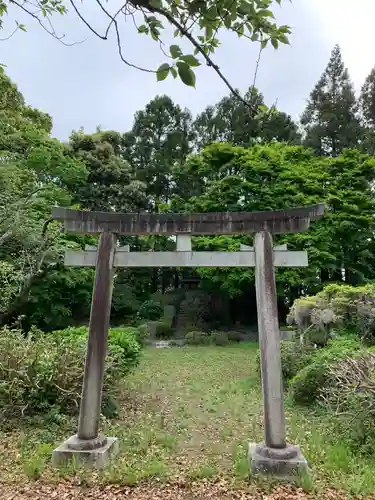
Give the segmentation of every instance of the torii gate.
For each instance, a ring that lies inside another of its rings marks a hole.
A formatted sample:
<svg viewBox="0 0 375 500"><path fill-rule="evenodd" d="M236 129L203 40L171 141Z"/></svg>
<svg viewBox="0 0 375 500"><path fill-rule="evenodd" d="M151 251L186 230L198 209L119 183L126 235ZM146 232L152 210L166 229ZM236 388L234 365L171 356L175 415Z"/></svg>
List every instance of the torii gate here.
<svg viewBox="0 0 375 500"><path fill-rule="evenodd" d="M308 230L310 222L323 216L324 204L310 206L270 212L210 213L202 214L127 214L81 211L55 207L52 212L52 219L63 221L67 232L100 234L99 247L86 246L85 251L66 251L65 265L96 267L91 309L87 350L78 429L78 433L70 438L53 452L52 462L56 467L73 457L99 469L118 451L117 439L98 435L105 358L107 350L108 332L112 293L114 267L255 267L258 324L261 358L262 390L264 414L264 444L249 444L249 455L252 471L287 477L300 470L307 468L307 463L298 446L286 444L282 378L281 373L280 344L275 277L274 267L308 267L307 251L288 251L286 245L273 247L272 234L301 232ZM229 235L255 233L254 247L240 245L240 252L192 251L191 235ZM129 246L117 247L117 235L151 235L176 236L176 252L131 252Z"/></svg>

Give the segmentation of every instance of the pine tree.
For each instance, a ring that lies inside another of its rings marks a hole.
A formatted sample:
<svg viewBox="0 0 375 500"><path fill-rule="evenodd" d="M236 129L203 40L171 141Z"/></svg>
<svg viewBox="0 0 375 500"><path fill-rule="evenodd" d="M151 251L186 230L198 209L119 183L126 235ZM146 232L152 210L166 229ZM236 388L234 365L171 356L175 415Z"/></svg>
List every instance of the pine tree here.
<svg viewBox="0 0 375 500"><path fill-rule="evenodd" d="M374 128L375 126L375 66L367 77L363 86L361 90L360 102L361 114L365 124Z"/></svg>
<svg viewBox="0 0 375 500"><path fill-rule="evenodd" d="M361 128L358 113L358 106L355 96L353 85L343 61L340 48L337 44L333 50L328 64L320 79L311 93L307 106L301 118L301 122L305 127L306 134L304 144L314 149L318 155L336 156L342 152L344 148L357 146L361 136Z"/></svg>
<svg viewBox="0 0 375 500"><path fill-rule="evenodd" d="M367 77L361 90L360 101L360 110L364 131L363 136L363 140L360 148L367 153L373 155L375 154L375 66Z"/></svg>

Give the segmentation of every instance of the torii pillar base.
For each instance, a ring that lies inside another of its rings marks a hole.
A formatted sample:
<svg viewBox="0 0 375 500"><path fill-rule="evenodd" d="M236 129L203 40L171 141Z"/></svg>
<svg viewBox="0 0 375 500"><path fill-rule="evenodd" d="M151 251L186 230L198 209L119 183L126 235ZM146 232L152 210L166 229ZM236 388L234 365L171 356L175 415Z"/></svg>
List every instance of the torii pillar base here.
<svg viewBox="0 0 375 500"><path fill-rule="evenodd" d="M105 468L113 457L119 452L119 446L117 438L99 436L95 439L91 440L80 440L75 434L54 450L52 456L52 467L63 467L73 463L89 469L95 469L99 470Z"/></svg>
<svg viewBox="0 0 375 500"><path fill-rule="evenodd" d="M275 448L270 448L263 444L250 443L249 448L249 458L252 476L260 474L278 479L292 482L302 476L309 473L308 462L302 454L299 447L294 445L288 445L284 448L279 449Z"/></svg>

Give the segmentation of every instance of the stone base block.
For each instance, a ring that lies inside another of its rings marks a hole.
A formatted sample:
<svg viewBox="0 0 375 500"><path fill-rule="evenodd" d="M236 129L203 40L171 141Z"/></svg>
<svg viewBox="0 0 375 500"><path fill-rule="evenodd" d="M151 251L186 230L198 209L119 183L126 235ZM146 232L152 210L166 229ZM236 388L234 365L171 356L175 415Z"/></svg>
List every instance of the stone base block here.
<svg viewBox="0 0 375 500"><path fill-rule="evenodd" d="M92 469L102 469L107 465L110 459L118 453L119 447L117 438L111 437L103 438L94 441L93 446L90 446L90 442L83 441L81 446L77 436L72 436L52 452L52 467L58 467L65 466L74 461L79 465Z"/></svg>
<svg viewBox="0 0 375 500"><path fill-rule="evenodd" d="M261 474L274 477L283 480L292 481L303 474L308 473L308 462L302 454L298 446L288 445L283 449L278 449L270 448L263 444L250 443L249 448L249 457L252 474Z"/></svg>

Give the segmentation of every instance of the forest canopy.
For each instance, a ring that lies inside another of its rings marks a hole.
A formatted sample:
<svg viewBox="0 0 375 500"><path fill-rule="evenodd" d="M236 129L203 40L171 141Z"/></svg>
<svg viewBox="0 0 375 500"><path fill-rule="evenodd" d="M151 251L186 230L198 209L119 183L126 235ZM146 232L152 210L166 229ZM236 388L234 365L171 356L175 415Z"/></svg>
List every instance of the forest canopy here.
<svg viewBox="0 0 375 500"><path fill-rule="evenodd" d="M93 269L63 267L63 256L66 248L84 248L84 244L96 244L95 236L65 235L60 224L50 220L53 205L93 210L115 210L125 212L193 212L270 210L322 202L327 206L326 217L313 223L308 233L279 236L278 243L287 243L289 248L308 250L310 265L305 269L278 270L277 282L281 320L285 318L288 308L296 297L319 292L326 283L364 284L375 279L374 223L375 135L375 70L369 74L357 99L339 47L335 47L327 66L310 95L300 123L295 122L285 111L277 109L265 119L250 114L244 100L255 106L267 105L260 89L250 87L243 100L231 93L195 116L165 95L157 96L135 114L131 130L86 132L78 127L66 143L51 137L52 117L29 106L4 69L0 69L0 262L0 320L3 325L20 320L25 328L35 325L48 331L87 321L89 314L93 275ZM111 321L121 323L135 317L146 301L179 290L183 276L178 269L122 269L116 273ZM199 290L208 292L219 303L222 321L254 323L255 297L253 270L234 269L202 269L193 273L199 281ZM219 237L194 237L193 246L199 249L234 250L242 243L251 244L251 237ZM160 236L121 239L135 250L173 249L174 241Z"/></svg>

